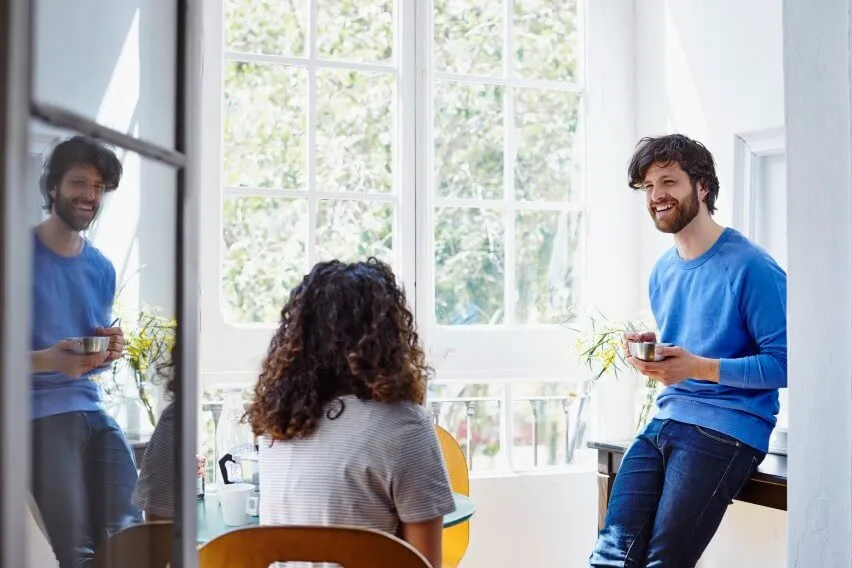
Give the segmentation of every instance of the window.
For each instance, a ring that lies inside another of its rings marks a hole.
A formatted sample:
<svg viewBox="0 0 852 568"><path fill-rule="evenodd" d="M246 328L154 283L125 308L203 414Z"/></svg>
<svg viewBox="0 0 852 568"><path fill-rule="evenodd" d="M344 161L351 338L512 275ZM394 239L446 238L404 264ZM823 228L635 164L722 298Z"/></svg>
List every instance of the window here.
<svg viewBox="0 0 852 568"><path fill-rule="evenodd" d="M583 273L583 166L581 2L557 2L537 0L451 2L436 0L419 19L429 40L421 48L419 62L429 80L423 86L427 93L417 108L421 135L418 157L422 165L418 179L418 214L426 241L419 250L417 312L438 373L444 378L544 378L564 378L570 369L563 326L582 304Z"/></svg>
<svg viewBox="0 0 852 568"><path fill-rule="evenodd" d="M332 258L352 260L374 255L391 263L405 285L440 384L431 394L441 399L474 396L477 383L500 404L479 405L477 428L504 442L525 428L510 426L537 408L530 400L517 401L511 393L568 398L575 368L566 324L583 304L585 281L585 162L583 5L582 1L524 0L303 0L269 5L251 0L226 0L223 10L208 9L204 96L205 186L210 189L202 217L202 233L220 236L202 243L202 373L210 400L217 387L252 383L287 294L316 261ZM486 450L502 466L513 460L494 447ZM440 416L457 425L455 409ZM558 426L547 426L554 436L565 434Z"/></svg>

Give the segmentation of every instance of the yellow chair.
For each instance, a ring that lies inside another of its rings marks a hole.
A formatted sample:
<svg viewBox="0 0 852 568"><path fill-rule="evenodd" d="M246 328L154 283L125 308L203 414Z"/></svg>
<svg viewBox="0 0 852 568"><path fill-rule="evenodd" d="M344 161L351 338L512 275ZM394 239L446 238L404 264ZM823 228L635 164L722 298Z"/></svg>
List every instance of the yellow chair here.
<svg viewBox="0 0 852 568"><path fill-rule="evenodd" d="M395 536L372 529L338 526L261 526L234 530L223 534L206 543L199 549L199 568L268 568L272 563L292 561L320 563L335 563L345 568L429 568L429 564L423 556L410 545Z"/></svg>
<svg viewBox="0 0 852 568"><path fill-rule="evenodd" d="M452 491L469 497L470 493L468 465L462 448L453 436L441 426L435 425L437 435L448 472ZM463 523L444 529L442 535L442 568L456 568L463 558L468 547L470 536L470 528L469 521L464 521Z"/></svg>

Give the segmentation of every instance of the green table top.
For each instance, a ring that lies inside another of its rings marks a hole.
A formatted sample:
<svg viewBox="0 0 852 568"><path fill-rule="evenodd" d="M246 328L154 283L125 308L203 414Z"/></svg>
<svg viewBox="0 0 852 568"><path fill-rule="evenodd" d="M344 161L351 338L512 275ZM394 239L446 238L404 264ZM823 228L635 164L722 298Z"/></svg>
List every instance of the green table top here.
<svg viewBox="0 0 852 568"><path fill-rule="evenodd" d="M244 527L231 527L224 524L218 500L215 494L210 494L203 499L199 499L197 507L198 517L198 534L197 543L200 545L226 532ZM444 528L454 526L471 518L475 512L475 506L469 497L456 493L452 493L456 506L455 510L444 517ZM249 526L255 526L259 524L259 517L249 517L250 522Z"/></svg>

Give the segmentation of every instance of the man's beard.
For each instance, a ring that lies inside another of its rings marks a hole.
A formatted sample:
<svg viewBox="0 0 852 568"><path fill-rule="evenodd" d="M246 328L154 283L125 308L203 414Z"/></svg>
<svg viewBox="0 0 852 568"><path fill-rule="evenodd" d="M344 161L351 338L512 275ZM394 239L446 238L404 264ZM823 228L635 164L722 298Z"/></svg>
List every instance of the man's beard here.
<svg viewBox="0 0 852 568"><path fill-rule="evenodd" d="M83 202L81 200L75 201L64 197L58 193L54 205L57 216L71 229L77 231L83 231L87 230L96 218L99 211L99 205L91 204L92 209L90 215L86 215L85 211L81 211L75 208Z"/></svg>
<svg viewBox="0 0 852 568"><path fill-rule="evenodd" d="M698 196L697 184L692 184L693 192L687 198L677 203L674 207L674 211L670 212L662 218L658 218L653 206L648 208L657 229L663 233L677 234L687 226L698 214L700 208L700 204Z"/></svg>

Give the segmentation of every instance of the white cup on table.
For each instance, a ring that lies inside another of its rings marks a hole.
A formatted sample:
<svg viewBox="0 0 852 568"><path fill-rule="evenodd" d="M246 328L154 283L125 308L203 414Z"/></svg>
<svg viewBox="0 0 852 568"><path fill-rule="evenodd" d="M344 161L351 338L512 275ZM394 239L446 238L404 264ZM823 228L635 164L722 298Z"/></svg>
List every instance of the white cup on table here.
<svg viewBox="0 0 852 568"><path fill-rule="evenodd" d="M222 515L224 524L230 526L244 526L250 524L249 513L249 497L254 487L252 484L244 483L236 483L232 484L223 484L218 487L218 497L220 505L222 509Z"/></svg>

